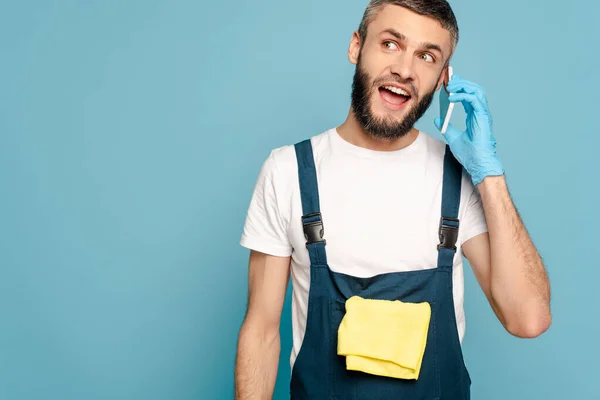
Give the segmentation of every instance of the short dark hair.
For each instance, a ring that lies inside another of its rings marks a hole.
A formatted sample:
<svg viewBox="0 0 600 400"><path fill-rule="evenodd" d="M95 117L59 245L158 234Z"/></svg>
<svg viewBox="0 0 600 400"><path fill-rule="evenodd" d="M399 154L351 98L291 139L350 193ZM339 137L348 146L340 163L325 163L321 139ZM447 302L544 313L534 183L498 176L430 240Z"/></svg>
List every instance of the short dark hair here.
<svg viewBox="0 0 600 400"><path fill-rule="evenodd" d="M449 3L445 0L371 0L366 8L358 30L360 37L363 43L367 35L367 26L373 19L381 8L386 5L396 5L410 10L421 15L430 17L440 22L441 26L449 32L451 36L452 48L453 53L459 40L459 31L457 21L454 13Z"/></svg>

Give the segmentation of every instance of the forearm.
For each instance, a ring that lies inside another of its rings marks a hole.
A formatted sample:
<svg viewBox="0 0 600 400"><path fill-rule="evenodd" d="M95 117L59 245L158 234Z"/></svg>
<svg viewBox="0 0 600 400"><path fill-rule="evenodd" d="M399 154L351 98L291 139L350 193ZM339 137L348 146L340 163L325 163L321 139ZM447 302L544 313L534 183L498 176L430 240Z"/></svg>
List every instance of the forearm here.
<svg viewBox="0 0 600 400"><path fill-rule="evenodd" d="M543 263L510 197L504 176L490 176L478 185L481 195L489 231L491 260L490 289L493 302L502 315L503 321L511 334L522 337L536 337L549 327L551 319L550 312L550 291L548 279Z"/></svg>
<svg viewBox="0 0 600 400"><path fill-rule="evenodd" d="M280 338L278 330L271 332L267 332L263 330L252 327L252 325L245 322L240 331L237 350L235 374L235 400L263 400L272 398L277 374L278 364L280 349Z"/></svg>

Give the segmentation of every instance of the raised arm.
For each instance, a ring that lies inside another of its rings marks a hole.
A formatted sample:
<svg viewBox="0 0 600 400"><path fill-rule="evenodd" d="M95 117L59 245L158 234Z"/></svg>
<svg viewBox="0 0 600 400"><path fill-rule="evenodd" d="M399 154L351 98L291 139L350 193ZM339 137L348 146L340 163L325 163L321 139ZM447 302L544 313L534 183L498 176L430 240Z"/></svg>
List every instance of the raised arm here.
<svg viewBox="0 0 600 400"><path fill-rule="evenodd" d="M463 132L450 125L444 137L454 155L471 176L473 183L480 191L489 233L476 236L463 244L463 252L470 262L475 274L498 317L509 332L518 337L535 337L547 330L551 323L550 302L550 288L547 274L541 259L513 203L506 184L503 166L496 152L496 141L492 126L492 120L484 89L479 85L461 78L454 74L447 86L447 90L452 93L449 97L450 102L461 102L466 112L466 128ZM441 118L437 117L434 122L439 129L442 123Z"/></svg>
<svg viewBox="0 0 600 400"><path fill-rule="evenodd" d="M548 278L544 265L511 199L503 176L486 177L479 187L488 226L490 232L475 237L463 244L463 251L470 263L475 275L500 321L510 333L518 337L529 338L537 337L548 329L551 323L550 302L550 290Z"/></svg>

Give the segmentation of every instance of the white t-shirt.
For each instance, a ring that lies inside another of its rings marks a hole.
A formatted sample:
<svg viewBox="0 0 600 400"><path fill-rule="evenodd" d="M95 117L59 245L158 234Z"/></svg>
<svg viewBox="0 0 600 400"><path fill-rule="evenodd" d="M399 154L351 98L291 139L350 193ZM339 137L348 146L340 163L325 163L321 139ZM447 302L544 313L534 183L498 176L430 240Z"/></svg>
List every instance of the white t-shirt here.
<svg viewBox="0 0 600 400"><path fill-rule="evenodd" d="M333 271L360 277L368 277L383 273L435 268L437 264L438 227L440 217L445 144L420 131L414 143L403 149L389 152L375 151L356 146L344 140L334 128L311 138L317 173L328 264ZM309 258L301 221L302 211L295 148L291 145L273 150L263 165L251 200L241 240L244 247L275 256L291 256L293 345L290 361L292 367L301 346L306 326L310 273ZM488 230L479 193L472 183L469 175L465 172L462 179L461 203L459 211L460 227L453 271L453 291L458 331L461 343L465 332L465 321L463 305L464 283L461 245L469 239Z"/></svg>

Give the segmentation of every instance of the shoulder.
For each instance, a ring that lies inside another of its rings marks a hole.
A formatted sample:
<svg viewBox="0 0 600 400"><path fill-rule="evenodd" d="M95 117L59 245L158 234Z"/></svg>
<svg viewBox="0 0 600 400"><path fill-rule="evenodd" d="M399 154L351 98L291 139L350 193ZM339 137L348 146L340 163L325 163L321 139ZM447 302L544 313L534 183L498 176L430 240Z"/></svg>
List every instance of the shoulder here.
<svg viewBox="0 0 600 400"><path fill-rule="evenodd" d="M295 144L289 144L274 149L272 150L266 163L272 169L282 178L286 181L297 174L297 164ZM318 155L325 153L324 149L329 146L329 138L330 130L308 137L311 142L314 154Z"/></svg>
<svg viewBox="0 0 600 400"><path fill-rule="evenodd" d="M431 159L443 162L446 150L446 143L439 139L433 137L426 132L420 131L423 138L425 145L424 147Z"/></svg>
<svg viewBox="0 0 600 400"><path fill-rule="evenodd" d="M432 162L440 166L440 170L443 170L444 161L447 145L443 140L435 138L423 132L423 134L426 147L430 162ZM473 185L471 177L463 167L461 183L461 206L466 206L466 205L476 189Z"/></svg>

